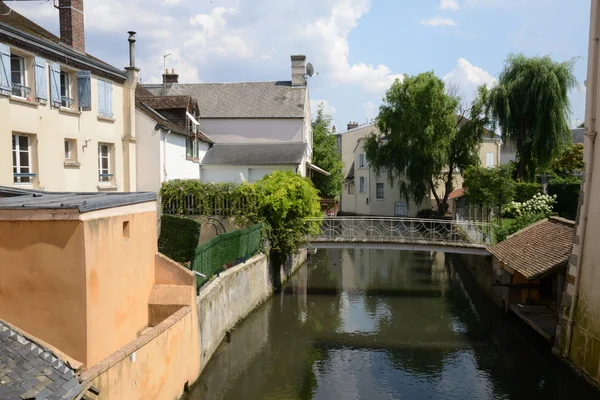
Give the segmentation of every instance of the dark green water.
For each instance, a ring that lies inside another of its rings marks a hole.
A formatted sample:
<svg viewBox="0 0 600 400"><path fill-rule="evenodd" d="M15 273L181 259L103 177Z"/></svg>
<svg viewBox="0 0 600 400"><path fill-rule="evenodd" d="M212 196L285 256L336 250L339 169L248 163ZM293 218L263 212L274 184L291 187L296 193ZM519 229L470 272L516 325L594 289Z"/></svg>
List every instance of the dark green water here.
<svg viewBox="0 0 600 400"><path fill-rule="evenodd" d="M256 311L232 333L230 342L221 346L189 394L189 399L215 400L220 399L366 399L370 400L387 399L564 399L585 400L599 398L598 394L570 370L550 356L548 346L518 321L507 319L476 290L469 276L444 253L346 249L322 250L295 274L283 291Z"/></svg>

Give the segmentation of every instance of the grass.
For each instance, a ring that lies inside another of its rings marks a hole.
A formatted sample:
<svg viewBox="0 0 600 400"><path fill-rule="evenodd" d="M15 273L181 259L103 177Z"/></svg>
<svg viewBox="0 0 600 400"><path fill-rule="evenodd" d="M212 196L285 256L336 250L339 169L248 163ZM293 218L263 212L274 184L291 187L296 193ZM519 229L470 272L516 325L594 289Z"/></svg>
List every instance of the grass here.
<svg viewBox="0 0 600 400"><path fill-rule="evenodd" d="M506 228L511 227L509 226L513 225L516 220L517 219L511 218L503 218L502 221L502 226Z"/></svg>

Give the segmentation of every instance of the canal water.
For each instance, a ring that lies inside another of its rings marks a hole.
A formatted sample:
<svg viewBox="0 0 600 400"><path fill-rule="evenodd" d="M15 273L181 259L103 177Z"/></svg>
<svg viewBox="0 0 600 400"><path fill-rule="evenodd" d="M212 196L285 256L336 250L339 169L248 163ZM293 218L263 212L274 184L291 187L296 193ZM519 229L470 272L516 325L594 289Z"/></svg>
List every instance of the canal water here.
<svg viewBox="0 0 600 400"><path fill-rule="evenodd" d="M548 346L519 321L505 317L479 293L470 277L453 257L442 253L355 249L320 250L295 274L282 291L253 313L232 333L229 341L221 346L189 394L189 400L246 399L274 400L311 399L443 399L564 399L585 400L599 398L597 392L570 370L550 356Z"/></svg>

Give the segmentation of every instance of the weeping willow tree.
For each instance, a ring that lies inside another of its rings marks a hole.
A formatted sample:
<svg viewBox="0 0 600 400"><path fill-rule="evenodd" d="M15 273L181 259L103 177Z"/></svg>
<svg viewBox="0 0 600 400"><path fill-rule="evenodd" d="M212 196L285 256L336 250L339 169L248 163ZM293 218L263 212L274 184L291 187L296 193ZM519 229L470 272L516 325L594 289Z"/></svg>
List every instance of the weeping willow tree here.
<svg viewBox="0 0 600 400"><path fill-rule="evenodd" d="M573 72L576 59L561 63L553 61L549 56L528 58L521 54L510 54L499 78L499 84L490 91L490 105L492 116L501 128L503 142L515 143L517 151L517 177L523 180L533 180L538 167L543 168L548 167L554 157L558 155L565 141L570 141L569 128L570 103L568 97L569 90L575 88L578 84Z"/></svg>

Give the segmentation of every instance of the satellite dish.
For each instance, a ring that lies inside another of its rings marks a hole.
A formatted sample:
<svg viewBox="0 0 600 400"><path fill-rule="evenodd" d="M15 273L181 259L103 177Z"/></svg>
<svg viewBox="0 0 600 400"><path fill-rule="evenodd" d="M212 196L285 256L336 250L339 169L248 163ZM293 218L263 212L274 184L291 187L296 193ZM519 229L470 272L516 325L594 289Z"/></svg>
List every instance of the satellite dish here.
<svg viewBox="0 0 600 400"><path fill-rule="evenodd" d="M306 74L310 77L312 77L315 73L313 65L310 63L308 63L306 67Z"/></svg>

